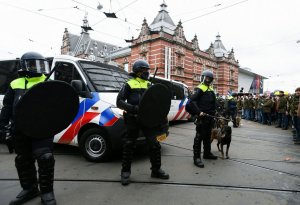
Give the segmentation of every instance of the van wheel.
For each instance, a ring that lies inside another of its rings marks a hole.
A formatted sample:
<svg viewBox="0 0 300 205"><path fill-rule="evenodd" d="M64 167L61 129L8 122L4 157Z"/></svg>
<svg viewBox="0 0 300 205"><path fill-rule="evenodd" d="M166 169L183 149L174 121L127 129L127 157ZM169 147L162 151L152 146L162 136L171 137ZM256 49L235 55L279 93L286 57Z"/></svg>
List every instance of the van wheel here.
<svg viewBox="0 0 300 205"><path fill-rule="evenodd" d="M80 150L83 155L86 159L86 160L94 162L100 162L107 161L111 156L112 150L111 145L107 138L101 129L97 128L92 128L84 132L80 138L79 144Z"/></svg>

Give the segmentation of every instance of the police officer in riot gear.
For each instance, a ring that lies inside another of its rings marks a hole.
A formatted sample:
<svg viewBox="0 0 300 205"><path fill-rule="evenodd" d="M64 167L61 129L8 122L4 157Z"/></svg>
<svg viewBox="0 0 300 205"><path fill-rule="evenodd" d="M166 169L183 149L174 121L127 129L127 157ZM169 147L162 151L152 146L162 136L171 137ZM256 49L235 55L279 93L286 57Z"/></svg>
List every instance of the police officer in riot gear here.
<svg viewBox="0 0 300 205"><path fill-rule="evenodd" d="M17 195L15 199L10 202L10 205L15 205L22 204L39 195L41 196L42 203L46 205L55 205L56 203L55 197L53 191L54 169L55 160L53 154L53 138L39 139L34 139L29 136L24 135L17 127L14 122L16 118L15 109L18 102L26 92L30 88L38 83L43 82L46 78L45 74L49 74L49 68L46 59L38 53L34 52L27 52L20 59L21 70L19 73L20 77L12 81L3 100L3 107L0 116L0 128L5 126L11 121L12 133L14 144L14 148L17 155L15 159L15 163L21 186L23 190ZM37 160L39 180L37 178L37 173L35 165L35 160Z"/></svg>
<svg viewBox="0 0 300 205"><path fill-rule="evenodd" d="M121 181L122 185L128 185L130 181L131 165L135 142L139 135L140 129L146 138L149 147L151 166L151 177L163 179L169 179L169 175L161 169L161 147L159 142L157 141L156 136L152 129L144 127L138 122L137 115L139 107L138 106L142 95L149 86L150 82L148 81L149 75L149 65L146 61L142 60L138 60L134 62L132 69L133 73L130 74L133 78L128 81L123 87L120 91L117 98L117 105L119 108L124 110L124 119L127 130L127 135L123 139L122 167L121 174Z"/></svg>
<svg viewBox="0 0 300 205"><path fill-rule="evenodd" d="M211 140L210 142L211 131L214 123L214 119L207 115L215 115L216 109L216 97L213 89L211 85L213 81L214 77L211 71L206 70L202 73L201 78L201 82L196 89L194 94L190 98L190 103L194 105L192 111L197 117L196 126L196 135L194 139L193 150L193 155L194 164L198 167L203 168L204 165L201 159L201 145L203 140L203 146L204 150L203 157L205 159L212 159L216 161L217 157L211 153Z"/></svg>

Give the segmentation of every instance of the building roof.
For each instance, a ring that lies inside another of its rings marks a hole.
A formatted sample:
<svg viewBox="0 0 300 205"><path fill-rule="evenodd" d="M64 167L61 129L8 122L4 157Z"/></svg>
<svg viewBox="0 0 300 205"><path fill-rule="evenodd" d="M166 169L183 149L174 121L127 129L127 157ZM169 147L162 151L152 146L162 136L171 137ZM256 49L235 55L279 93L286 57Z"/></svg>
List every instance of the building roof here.
<svg viewBox="0 0 300 205"><path fill-rule="evenodd" d="M243 73L250 76L255 76L256 75L260 76L264 79L268 79L268 78L259 74L252 72L252 70L250 68L244 67L243 68L239 67L239 73Z"/></svg>
<svg viewBox="0 0 300 205"><path fill-rule="evenodd" d="M151 31L159 31L162 29L163 31L172 35L174 34L174 29L175 31L176 26L173 21L169 15L167 9L166 11L167 6L164 1L163 2L160 6L161 6L161 8L158 14L153 21L149 27L150 27Z"/></svg>
<svg viewBox="0 0 300 205"><path fill-rule="evenodd" d="M131 49L128 45L128 47L124 47L114 51L108 56L112 59L113 59L122 57L127 56L131 54Z"/></svg>
<svg viewBox="0 0 300 205"><path fill-rule="evenodd" d="M94 58L90 60L100 61L103 61L105 57L109 56L112 53L117 50L121 48L116 45L110 44L106 42L95 40L91 38L88 32L82 32L80 36L69 33L70 51L70 55L74 56L78 56L78 55L83 53L88 56L92 58Z"/></svg>
<svg viewBox="0 0 300 205"><path fill-rule="evenodd" d="M224 57L222 56L228 57L228 52L222 42L220 38L221 36L218 34L216 37L216 39L213 45L214 53L216 57Z"/></svg>

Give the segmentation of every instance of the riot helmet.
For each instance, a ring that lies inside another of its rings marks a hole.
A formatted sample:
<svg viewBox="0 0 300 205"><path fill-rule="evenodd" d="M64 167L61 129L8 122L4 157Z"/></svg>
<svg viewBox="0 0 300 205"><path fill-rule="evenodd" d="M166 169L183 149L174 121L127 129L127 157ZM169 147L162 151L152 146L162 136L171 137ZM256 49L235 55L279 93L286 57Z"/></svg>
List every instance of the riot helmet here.
<svg viewBox="0 0 300 205"><path fill-rule="evenodd" d="M27 73L30 74L49 74L50 72L49 64L48 63L46 59L40 54L36 52L28 52L24 54L23 54L20 60L20 63L22 71Z"/></svg>
<svg viewBox="0 0 300 205"><path fill-rule="evenodd" d="M212 81L213 81L214 77L212 72L208 70L206 70L202 72L201 77L201 82L205 84L206 85L211 85Z"/></svg>
<svg viewBox="0 0 300 205"><path fill-rule="evenodd" d="M135 75L136 76L141 78L145 80L148 80L150 74L149 71L150 67L148 63L144 60L140 59L136 61L135 61L133 65L132 70Z"/></svg>

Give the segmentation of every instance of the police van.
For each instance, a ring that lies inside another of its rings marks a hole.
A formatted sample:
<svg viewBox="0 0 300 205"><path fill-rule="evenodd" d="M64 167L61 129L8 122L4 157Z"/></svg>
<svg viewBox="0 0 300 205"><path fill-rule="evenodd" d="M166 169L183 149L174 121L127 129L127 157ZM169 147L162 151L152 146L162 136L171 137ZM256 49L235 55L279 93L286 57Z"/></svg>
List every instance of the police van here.
<svg viewBox="0 0 300 205"><path fill-rule="evenodd" d="M57 143L78 146L83 156L90 161L105 161L110 158L113 151L121 148L121 137L126 134L123 118L123 111L116 107L116 99L119 91L123 85L129 78L128 73L118 67L98 62L95 62L66 55L61 55L54 58L47 58L51 71L55 66L55 70L49 79L64 81L76 88L80 96L80 107L77 115L73 121L66 129L54 136L54 142ZM167 86L172 94L172 102L170 111L168 117L169 121L187 119L188 115L184 108L187 101L187 95L188 93L187 86L182 83L156 77L152 83L161 83ZM1 76L5 76L0 80L1 84L1 98L2 98L11 80L17 77L18 63L17 59L10 61L0 61ZM141 137L138 141L145 141Z"/></svg>

